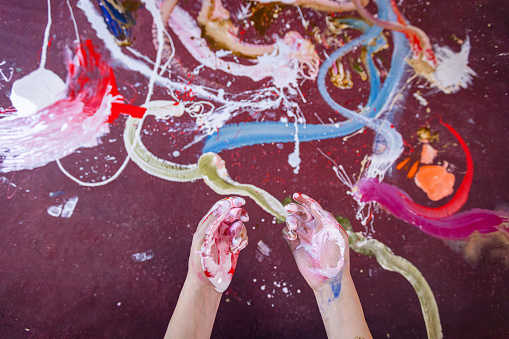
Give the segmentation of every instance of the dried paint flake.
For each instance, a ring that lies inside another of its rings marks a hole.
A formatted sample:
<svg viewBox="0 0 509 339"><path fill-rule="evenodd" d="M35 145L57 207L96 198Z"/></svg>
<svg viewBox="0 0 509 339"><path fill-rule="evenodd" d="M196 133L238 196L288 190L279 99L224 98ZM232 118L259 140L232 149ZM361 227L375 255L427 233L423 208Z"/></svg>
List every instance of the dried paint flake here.
<svg viewBox="0 0 509 339"><path fill-rule="evenodd" d="M150 260L154 258L154 254L153 250L147 250L149 251L137 253L132 255L131 257L134 262L142 262Z"/></svg>

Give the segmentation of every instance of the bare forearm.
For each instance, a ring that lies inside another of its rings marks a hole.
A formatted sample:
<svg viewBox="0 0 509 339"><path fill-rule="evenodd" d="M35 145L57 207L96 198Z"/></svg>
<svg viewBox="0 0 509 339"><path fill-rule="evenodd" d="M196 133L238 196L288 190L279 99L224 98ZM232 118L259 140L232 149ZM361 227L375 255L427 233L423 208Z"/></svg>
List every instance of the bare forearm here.
<svg viewBox="0 0 509 339"><path fill-rule="evenodd" d="M222 294L215 291L213 286L207 287L200 286L192 281L193 278L188 275L183 287L173 315L171 319L166 333L165 338L173 338L177 339L182 338L210 338L215 318Z"/></svg>
<svg viewBox="0 0 509 339"><path fill-rule="evenodd" d="M319 292L315 291L315 295L324 323L328 338L347 338L351 339L358 338L372 338L369 329L365 320L361 304L352 279L348 276L343 278L341 284L341 290L338 297L336 297L332 288L323 290Z"/></svg>

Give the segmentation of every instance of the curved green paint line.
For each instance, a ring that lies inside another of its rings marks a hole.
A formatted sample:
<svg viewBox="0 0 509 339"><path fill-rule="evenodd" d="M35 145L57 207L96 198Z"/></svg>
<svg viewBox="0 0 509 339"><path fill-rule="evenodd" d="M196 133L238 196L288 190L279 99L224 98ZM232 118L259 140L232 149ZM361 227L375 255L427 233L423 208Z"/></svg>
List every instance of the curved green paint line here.
<svg viewBox="0 0 509 339"><path fill-rule="evenodd" d="M165 180L183 182L201 179L214 191L221 195L237 195L250 197L262 208L280 221L284 221L288 215L282 204L268 192L253 185L237 183L229 177L224 162L219 155L212 153L203 154L197 164L187 165L180 165L158 158L148 151L139 139L133 148L136 132L140 119L129 117L126 123L124 138L126 149L131 150L130 155L133 161L142 169L148 173ZM442 338L442 331L437 304L431 289L420 271L407 260L399 256L393 254L392 250L384 244L374 239L367 239L359 232L353 232L350 222L344 218L338 218L341 224L347 231L349 238L350 248L357 253L367 256L374 256L383 269L396 272L404 276L412 285L418 296L423 314L429 339Z"/></svg>
<svg viewBox="0 0 509 339"><path fill-rule="evenodd" d="M351 225L347 218L336 217L340 223L345 229L349 237L350 248L357 253L367 256L375 256L377 261L381 267L387 270L396 272L404 276L410 283L418 296L426 327L428 338L434 339L443 337L442 330L437 303L430 287L421 272L410 262L404 258L394 254L390 248L381 242L375 239L368 239L363 236L361 232L353 232Z"/></svg>
<svg viewBox="0 0 509 339"><path fill-rule="evenodd" d="M131 150L130 155L132 159L141 169L150 174L165 180L183 182L201 179L215 192L222 195L234 195L247 196L251 198L268 213L274 216L280 221L284 221L287 217L287 213L279 201L266 191L250 184L241 184L236 182L230 178L224 166L224 162L219 155L212 153L203 154L199 159L198 164L186 165L182 165L161 159L153 155L138 138L136 145L132 147L136 136L136 132L140 119L129 117L126 122L126 126L124 132L124 141L126 149Z"/></svg>
<svg viewBox="0 0 509 339"><path fill-rule="evenodd" d="M126 149L131 151L129 154L134 162L142 169L146 172L159 178L171 181L186 182L201 179L201 174L197 164L187 165L182 165L161 159L153 155L144 145L139 138L135 146L133 148L132 146L136 137L136 131L141 119L130 117L127 119L123 137Z"/></svg>
<svg viewBox="0 0 509 339"><path fill-rule="evenodd" d="M264 210L275 217L279 220L284 221L289 214L284 209L282 204L268 192L253 185L247 184L241 184L236 182L230 178L224 166L224 162L219 155L209 152L211 153L206 153L201 156L198 164L203 177L204 182L213 190L217 193L223 195L236 195L247 196L251 198Z"/></svg>

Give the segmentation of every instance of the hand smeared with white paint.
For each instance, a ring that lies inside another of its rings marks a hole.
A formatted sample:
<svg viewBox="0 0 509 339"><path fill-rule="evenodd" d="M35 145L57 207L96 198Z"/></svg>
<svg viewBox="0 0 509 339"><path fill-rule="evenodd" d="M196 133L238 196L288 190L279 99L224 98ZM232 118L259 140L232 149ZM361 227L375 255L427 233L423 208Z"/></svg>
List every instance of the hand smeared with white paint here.
<svg viewBox="0 0 509 339"><path fill-rule="evenodd" d="M282 231L289 244L299 269L301 273L312 289L316 291L331 284L340 286L342 273L349 274L349 265L348 236L333 216L322 208L316 201L303 194L295 193L292 198L300 204L292 203L285 206L286 211L291 214L286 220L286 226Z"/></svg>
<svg viewBox="0 0 509 339"><path fill-rule="evenodd" d="M232 197L218 201L201 221L194 236L190 261L191 268L201 277L206 276L214 286L216 290L221 293L225 291L231 282L235 270L238 257L241 250L246 247L248 241L246 228L243 223L249 220L247 212L241 206L245 205L245 200L238 197Z"/></svg>

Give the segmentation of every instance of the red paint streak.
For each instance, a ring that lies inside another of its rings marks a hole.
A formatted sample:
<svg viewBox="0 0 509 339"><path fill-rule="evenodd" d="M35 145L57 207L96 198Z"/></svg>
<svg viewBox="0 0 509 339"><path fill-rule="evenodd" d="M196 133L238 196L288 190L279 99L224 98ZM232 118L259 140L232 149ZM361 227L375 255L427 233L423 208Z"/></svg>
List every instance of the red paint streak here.
<svg viewBox="0 0 509 339"><path fill-rule="evenodd" d="M437 208L429 208L415 203L403 195L403 198L411 207L417 213L425 217L433 219L437 219L453 215L466 203L473 178L473 170L474 172L473 159L466 143L455 129L446 123L444 123L440 117L440 123L444 126L455 136L465 153L467 165L466 173L460 185L453 198L446 204Z"/></svg>
<svg viewBox="0 0 509 339"><path fill-rule="evenodd" d="M41 54L42 54L43 47L41 47L38 52L38 62L40 63ZM47 47L49 48L50 47L52 43L53 37L51 37L48 42L48 43Z"/></svg>
<svg viewBox="0 0 509 339"><path fill-rule="evenodd" d="M391 5L395 14L396 14L398 22L406 28L401 29L411 44L415 56L421 52L424 52L424 56L429 60L435 65L437 64L436 58L432 50L429 47L427 50L423 51L421 47L420 48L421 42L416 33L412 31L407 29L408 25L405 19L399 10L395 0L391 0Z"/></svg>
<svg viewBox="0 0 509 339"><path fill-rule="evenodd" d="M117 103L113 102L111 106L111 114L109 118L108 122L111 123L116 119L118 118L120 113L128 114L134 118L142 118L147 110L146 108L121 103Z"/></svg>

